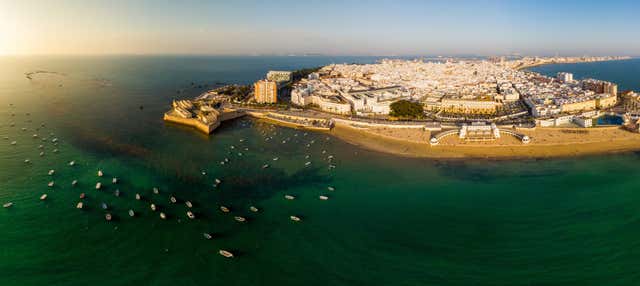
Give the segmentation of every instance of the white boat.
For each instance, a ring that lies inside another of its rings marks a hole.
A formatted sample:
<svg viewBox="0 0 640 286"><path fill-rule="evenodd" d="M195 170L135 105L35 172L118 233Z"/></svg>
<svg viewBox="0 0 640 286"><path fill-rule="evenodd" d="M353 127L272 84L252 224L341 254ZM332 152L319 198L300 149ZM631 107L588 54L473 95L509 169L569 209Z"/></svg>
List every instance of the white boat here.
<svg viewBox="0 0 640 286"><path fill-rule="evenodd" d="M215 182L216 184L220 184L221 182L221 180L217 178L216 177Z"/></svg>
<svg viewBox="0 0 640 286"><path fill-rule="evenodd" d="M58 152L58 149L54 149L53 152L56 153Z"/></svg>
<svg viewBox="0 0 640 286"><path fill-rule="evenodd" d="M159 194L159 189L156 187L153 188L153 193L155 194Z"/></svg>
<svg viewBox="0 0 640 286"><path fill-rule="evenodd" d="M96 190L99 190L101 187L101 182L98 182L95 187Z"/></svg>
<svg viewBox="0 0 640 286"><path fill-rule="evenodd" d="M234 256L231 252L224 250L219 250L219 254L227 258L233 258Z"/></svg>
<svg viewBox="0 0 640 286"><path fill-rule="evenodd" d="M107 204L103 202L102 204L101 202L101 208L105 210L106 210L108 209L108 205Z"/></svg>
<svg viewBox="0 0 640 286"><path fill-rule="evenodd" d="M293 221L297 222L301 221L301 218L300 218L296 216L290 216L290 219Z"/></svg>
<svg viewBox="0 0 640 286"><path fill-rule="evenodd" d="M269 167L269 166L270 165L266 164L262 166L262 169L265 169Z"/></svg>
<svg viewBox="0 0 640 286"><path fill-rule="evenodd" d="M253 212L257 212L260 210L254 206L250 206L249 210Z"/></svg>
<svg viewBox="0 0 640 286"><path fill-rule="evenodd" d="M4 208L8 208L12 206L14 204L12 202L8 202L4 204L3 205Z"/></svg>
<svg viewBox="0 0 640 286"><path fill-rule="evenodd" d="M38 149L42 149L45 147L43 145L39 145L38 148Z"/></svg>
<svg viewBox="0 0 640 286"><path fill-rule="evenodd" d="M280 159L278 157L274 157L273 160L273 161L277 161Z"/></svg>
<svg viewBox="0 0 640 286"><path fill-rule="evenodd" d="M294 200L295 198L295 196L289 195L285 195L284 198L288 200Z"/></svg>
<svg viewBox="0 0 640 286"><path fill-rule="evenodd" d="M328 200L329 199L328 196L320 195L319 198L321 200Z"/></svg>
<svg viewBox="0 0 640 286"><path fill-rule="evenodd" d="M177 199L173 196L171 196L170 199L171 203L176 203L177 201Z"/></svg>
<svg viewBox="0 0 640 286"><path fill-rule="evenodd" d="M310 160L309 162L306 162L305 165L306 166L312 165L311 164Z"/></svg>
<svg viewBox="0 0 640 286"><path fill-rule="evenodd" d="M208 233L203 233L204 238L208 240L212 239L212 235Z"/></svg>
<svg viewBox="0 0 640 286"><path fill-rule="evenodd" d="M71 184L73 185L71 186L76 186L78 182L77 180L73 180Z"/></svg>
<svg viewBox="0 0 640 286"><path fill-rule="evenodd" d="M55 172L55 170L51 169L50 171L49 169L48 175L50 176L54 174Z"/></svg>
<svg viewBox="0 0 640 286"><path fill-rule="evenodd" d="M17 141L13 141L12 140L11 145L16 145L17 143Z"/></svg>
<svg viewBox="0 0 640 286"><path fill-rule="evenodd" d="M54 185L54 181L52 181L48 183L49 188L50 187L53 187Z"/></svg>
<svg viewBox="0 0 640 286"><path fill-rule="evenodd" d="M118 180L118 179L114 177L113 179L112 177L112 182L113 184L117 184Z"/></svg>
<svg viewBox="0 0 640 286"><path fill-rule="evenodd" d="M40 152L39 155L41 157L45 155L45 152Z"/></svg>
<svg viewBox="0 0 640 286"><path fill-rule="evenodd" d="M79 196L80 199L84 199L86 195L84 194L86 193L81 193Z"/></svg>
<svg viewBox="0 0 640 286"><path fill-rule="evenodd" d="M152 211L156 211L157 209L156 205L152 203L151 205L150 203L150 207Z"/></svg>
<svg viewBox="0 0 640 286"><path fill-rule="evenodd" d="M135 215L134 211L130 209L128 212L129 216L131 217L135 216Z"/></svg>
<svg viewBox="0 0 640 286"><path fill-rule="evenodd" d="M194 213L190 211L187 211L186 215L187 213L187 215L190 219L194 219L195 217Z"/></svg>
<svg viewBox="0 0 640 286"><path fill-rule="evenodd" d="M83 207L83 202L78 202L76 206L77 209L82 209Z"/></svg>
<svg viewBox="0 0 640 286"><path fill-rule="evenodd" d="M239 222L244 222L247 220L243 217L239 216L235 216L234 219Z"/></svg>
<svg viewBox="0 0 640 286"><path fill-rule="evenodd" d="M227 207L223 206L220 206L220 210L225 213L231 212L230 211Z"/></svg>
<svg viewBox="0 0 640 286"><path fill-rule="evenodd" d="M101 177L103 176L103 172L100 170L98 170L97 174L100 178Z"/></svg>
<svg viewBox="0 0 640 286"><path fill-rule="evenodd" d="M75 165L75 161L71 161L67 164L70 166L74 166Z"/></svg>
<svg viewBox="0 0 640 286"><path fill-rule="evenodd" d="M336 189L334 187L330 186L329 186L326 188L330 191L334 191Z"/></svg>
<svg viewBox="0 0 640 286"><path fill-rule="evenodd" d="M40 200L46 200L47 196L47 194L44 194L40 196Z"/></svg>
<svg viewBox="0 0 640 286"><path fill-rule="evenodd" d="M105 214L105 218L107 221L111 221L112 219L112 215L110 213L106 213L108 214Z"/></svg>
<svg viewBox="0 0 640 286"><path fill-rule="evenodd" d="M30 160L29 159L25 159L24 162L25 163L30 163Z"/></svg>
<svg viewBox="0 0 640 286"><path fill-rule="evenodd" d="M137 193L136 192L135 198L136 200L140 200L141 199L141 195Z"/></svg>
<svg viewBox="0 0 640 286"><path fill-rule="evenodd" d="M164 220L165 218L166 220L166 214L162 212L161 211L159 215L160 217L160 218Z"/></svg>
<svg viewBox="0 0 640 286"><path fill-rule="evenodd" d="M120 191L121 190L117 189L114 191L114 195L117 197L121 196L120 195Z"/></svg>
<svg viewBox="0 0 640 286"><path fill-rule="evenodd" d="M192 208L193 206L191 202L190 201L186 201L185 204L188 208Z"/></svg>

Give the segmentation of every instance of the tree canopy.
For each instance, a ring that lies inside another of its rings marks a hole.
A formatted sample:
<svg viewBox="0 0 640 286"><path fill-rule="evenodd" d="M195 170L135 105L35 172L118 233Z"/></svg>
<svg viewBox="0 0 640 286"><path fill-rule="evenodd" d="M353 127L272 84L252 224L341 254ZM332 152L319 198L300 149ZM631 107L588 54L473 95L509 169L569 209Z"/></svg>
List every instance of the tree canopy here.
<svg viewBox="0 0 640 286"><path fill-rule="evenodd" d="M421 104L416 102L405 100L398 100L400 101L393 102L390 106L391 111L390 114L391 116L400 117L413 118L417 118L422 117L423 113L423 108Z"/></svg>

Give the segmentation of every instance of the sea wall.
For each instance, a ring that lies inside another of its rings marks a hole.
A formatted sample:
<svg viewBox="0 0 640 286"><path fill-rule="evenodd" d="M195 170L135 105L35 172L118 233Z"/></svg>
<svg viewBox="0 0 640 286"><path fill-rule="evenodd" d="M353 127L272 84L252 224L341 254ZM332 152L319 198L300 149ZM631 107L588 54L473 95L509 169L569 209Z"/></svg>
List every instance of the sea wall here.
<svg viewBox="0 0 640 286"><path fill-rule="evenodd" d="M220 125L219 121L214 124L210 125L205 124L193 118L184 118L175 116L165 113L163 119L164 121L171 122L188 126L195 128L198 130L207 134L210 134L214 130Z"/></svg>

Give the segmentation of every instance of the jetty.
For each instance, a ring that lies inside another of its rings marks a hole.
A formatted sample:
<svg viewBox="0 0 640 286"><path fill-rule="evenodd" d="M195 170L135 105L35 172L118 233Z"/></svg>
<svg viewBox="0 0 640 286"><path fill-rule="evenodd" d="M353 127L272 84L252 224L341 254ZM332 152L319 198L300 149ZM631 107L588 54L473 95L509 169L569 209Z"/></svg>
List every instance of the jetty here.
<svg viewBox="0 0 640 286"><path fill-rule="evenodd" d="M243 111L223 107L221 102L214 100L210 100L206 98L199 97L194 100L174 100L172 104L172 109L164 113L163 121L164 121L192 127L206 134L211 134L220 124L223 121L234 119L246 115Z"/></svg>

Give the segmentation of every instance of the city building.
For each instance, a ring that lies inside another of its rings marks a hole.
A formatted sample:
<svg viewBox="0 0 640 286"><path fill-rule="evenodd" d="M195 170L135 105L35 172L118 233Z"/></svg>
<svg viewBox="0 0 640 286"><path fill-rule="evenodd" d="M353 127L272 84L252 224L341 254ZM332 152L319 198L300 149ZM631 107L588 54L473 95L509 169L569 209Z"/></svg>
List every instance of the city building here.
<svg viewBox="0 0 640 286"><path fill-rule="evenodd" d="M267 80L261 80L254 83L254 98L257 103L277 103L277 86L276 82Z"/></svg>
<svg viewBox="0 0 640 286"><path fill-rule="evenodd" d="M557 74L556 79L564 83L569 83L573 81L573 74L571 73L564 72L560 72L558 73Z"/></svg>

